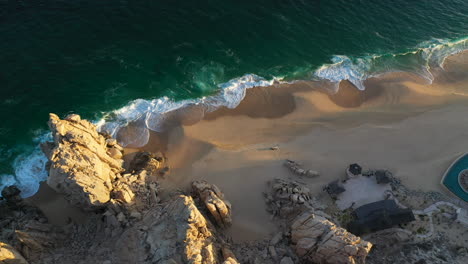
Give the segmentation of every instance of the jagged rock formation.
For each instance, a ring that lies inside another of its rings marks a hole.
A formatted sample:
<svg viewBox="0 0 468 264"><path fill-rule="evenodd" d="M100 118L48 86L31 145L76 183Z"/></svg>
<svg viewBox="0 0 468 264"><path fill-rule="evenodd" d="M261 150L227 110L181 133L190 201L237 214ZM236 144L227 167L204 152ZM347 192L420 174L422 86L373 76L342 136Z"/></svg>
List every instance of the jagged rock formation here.
<svg viewBox="0 0 468 264"><path fill-rule="evenodd" d="M17 251L11 246L5 243L1 242L0 243L0 263L5 264L28 264L28 263L21 254Z"/></svg>
<svg viewBox="0 0 468 264"><path fill-rule="evenodd" d="M295 249L298 256L313 263L348 264L361 263L365 263L365 259L372 247L371 243L362 240L358 237L337 226L325 218L321 216L316 215L312 212L308 211L300 215L294 222L291 227L291 239L294 244Z"/></svg>
<svg viewBox="0 0 468 264"><path fill-rule="evenodd" d="M280 179L276 179L270 182L269 181L270 191L264 194L268 211L274 215L277 219L279 224L285 228L290 229L290 236L283 238L281 233L273 237L270 244L274 245L282 240L288 239L297 256L305 263L321 263L334 264L363 263L373 244L362 240L358 237L337 226L328 219L332 219L329 215L321 210L325 208L310 195L310 190L303 184L296 181L292 181ZM289 259L285 258L283 262L288 263Z"/></svg>
<svg viewBox="0 0 468 264"><path fill-rule="evenodd" d="M219 189L216 185L210 184L205 181L194 181L192 184L193 191L195 192L196 196L198 196L212 215L216 222L220 227L226 227L230 226L232 222L231 215L231 203L224 199L224 195Z"/></svg>
<svg viewBox="0 0 468 264"><path fill-rule="evenodd" d="M53 136L53 142L44 143L41 147L50 162L49 175L47 182L49 186L58 192L64 194L71 204L80 206L85 209L93 209L101 207L110 200L110 196L112 188L112 182L118 173L122 171L121 148L113 141L110 146L104 137L98 133L95 125L85 120L81 120L80 116L76 115L69 115L66 119L62 120L55 114L50 114L50 118L48 124Z"/></svg>
<svg viewBox="0 0 468 264"><path fill-rule="evenodd" d="M222 241L217 237L215 229L198 210L192 198L188 196L180 195L164 206L155 208L148 213L138 224L124 232L117 244L117 248L115 252L118 252L117 263L180 263L209 264L222 263L221 251L221 245ZM226 258L227 263L237 263L232 256L227 255Z"/></svg>

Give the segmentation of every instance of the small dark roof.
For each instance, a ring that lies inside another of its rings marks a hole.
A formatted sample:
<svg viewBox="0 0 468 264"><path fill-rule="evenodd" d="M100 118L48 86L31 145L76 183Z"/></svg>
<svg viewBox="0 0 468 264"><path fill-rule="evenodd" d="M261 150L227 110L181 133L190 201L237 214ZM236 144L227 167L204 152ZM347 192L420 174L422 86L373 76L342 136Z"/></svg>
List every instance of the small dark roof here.
<svg viewBox="0 0 468 264"><path fill-rule="evenodd" d="M362 168L359 164L355 163L350 165L349 164L348 170L354 175L358 175L362 173Z"/></svg>
<svg viewBox="0 0 468 264"><path fill-rule="evenodd" d="M354 211L355 220L349 223L348 230L354 234L359 235L370 232L386 229L396 225L410 222L415 220L414 215L411 209L403 209L398 207L394 200L384 200L361 206Z"/></svg>
<svg viewBox="0 0 468 264"><path fill-rule="evenodd" d="M375 202L371 203L361 206L354 210L354 214L355 214L357 218L364 218L374 213L375 212L382 210L394 211L400 209L394 200L382 200Z"/></svg>
<svg viewBox="0 0 468 264"><path fill-rule="evenodd" d="M384 184L392 182L389 176L389 172L385 170L379 170L375 172L375 174L376 180L378 184Z"/></svg>

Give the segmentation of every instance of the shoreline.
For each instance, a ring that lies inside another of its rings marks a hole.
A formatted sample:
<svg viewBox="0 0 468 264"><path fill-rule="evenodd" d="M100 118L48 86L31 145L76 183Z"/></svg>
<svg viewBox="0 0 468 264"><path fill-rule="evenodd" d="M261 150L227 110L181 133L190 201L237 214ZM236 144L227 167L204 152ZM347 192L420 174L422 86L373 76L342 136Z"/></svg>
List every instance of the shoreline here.
<svg viewBox="0 0 468 264"><path fill-rule="evenodd" d="M351 85L344 83L337 94L330 94L322 90L314 82L298 82L287 85L251 88L239 106L234 109L223 108L208 114L200 121L188 125L176 126L164 134L152 132L148 144L142 148L126 148L124 159L129 160L136 151L165 152L171 172L162 179L158 179L166 193L179 189L188 190L190 181L202 179L220 186L235 206L233 213L234 224L229 233L235 241L250 241L264 238L276 232L261 196L267 181L276 178L302 180L310 185L314 195L322 194L321 189L325 184L344 175L342 169L350 163L359 162L366 166L392 169L400 179L411 188L420 189L420 182L425 183L423 190L443 191L438 184L444 170L463 147L461 144L455 144L448 153L432 154L435 171L431 172L431 181L423 181L420 176L411 176L422 169L426 173L432 169L417 166L409 159L403 164L399 157L405 156L410 157L417 156L413 150L425 145L422 138L405 136L418 128L422 134L426 132L426 122L438 129L438 121L449 121L446 117L457 113L462 116L468 109L462 107L467 98L460 87L468 81L468 77L458 74L468 67L468 52L447 58L446 64L447 72L442 72L431 86L413 74L395 73L367 80L368 90L358 91ZM60 196L41 187L40 191L28 200L45 211L53 218L55 224L62 225L71 219L76 222L84 221L79 209L73 208L66 212L67 205ZM306 168L321 171L321 177L314 179L298 179L282 166L284 159L291 159L301 162ZM402 152L394 151L388 154L396 160L385 163L385 156L376 155L374 150L369 152L366 145L384 140L376 135L383 132L387 134L382 145L404 147L406 143L414 148ZM439 129L440 138L448 137L447 132ZM266 150L275 146L279 147L278 151ZM459 124L446 124L462 126L466 121Z"/></svg>
<svg viewBox="0 0 468 264"><path fill-rule="evenodd" d="M246 99L237 109L223 109L206 116L203 120L175 126L165 133L152 133L146 148L125 149L107 135L98 133L95 125L74 114L61 119L55 114L50 115L49 124L54 140L40 146L49 161L49 182L42 184L38 194L23 201L17 188L9 188L2 203L6 224L12 230L1 234L28 259L40 259L39 254L58 259L86 259L94 263L122 263L139 258L181 256L197 242L197 250L208 250L210 257L222 252L222 258L239 258L240 262L276 263L286 261L298 263L305 259L336 258L332 263L353 257L360 263L367 257L369 263L380 263L384 255L391 264L395 252L405 248L405 255L415 260L439 258L439 253L434 253L434 246L442 243L445 258L457 263L467 253L466 204L455 204L439 184L441 176L452 160L466 150L468 132L468 97L465 93L468 76L444 72L431 86L408 73L397 73L368 80L372 88L363 92L344 81L338 94L325 93L307 82L295 83L287 87L264 87L251 89ZM356 212L365 206L395 204L398 208L379 209L379 219L363 218ZM450 62L446 65L462 71L468 69L465 60ZM41 242L55 245L50 254L35 246ZM359 172L344 171L352 163L359 163ZM345 187L340 191L331 187L333 181ZM381 180L377 170L385 172L386 180ZM396 219L398 212L407 214L405 219ZM420 245L434 245L421 252ZM355 246L358 253L345 250ZM13 220L14 215L23 215L21 219ZM391 222L375 226L385 219ZM202 247L204 242L211 242L207 248ZM333 239L322 239L332 233ZM15 238L7 232L17 232Z"/></svg>
<svg viewBox="0 0 468 264"><path fill-rule="evenodd" d="M246 97L236 109L221 109L207 114L203 120L194 124L176 127L162 136L151 132L150 142L141 150L152 151L165 149L171 171L160 183L165 190L187 189L191 180L206 180L220 186L236 207L233 211L234 224L230 233L235 241L241 241L261 239L275 232L274 227L268 225L269 219L261 194L267 181L275 178L298 179L309 184L314 195L320 194L322 186L343 175L342 168L355 161L365 166L390 169L410 188L447 193L439 186L440 178L451 161L464 150L463 144L455 140L448 146L447 138L453 137L463 140L464 131L468 130L468 119L462 114L468 112L468 107L463 107L467 99L460 88L468 79L458 79L457 72L441 72L433 84L429 85L412 74L394 73L368 80L366 85L370 88L363 92L355 90L353 86L344 84L336 95L330 95L320 90L312 83L300 82L280 87L259 87L248 89ZM320 171L321 177L314 179L299 179L281 166L285 158L301 162L307 168ZM464 64L467 53L446 59L446 69L459 69ZM460 132L455 134L445 130L444 125ZM274 146L280 147L278 151L264 150ZM426 131L432 131L437 136L431 137Z"/></svg>

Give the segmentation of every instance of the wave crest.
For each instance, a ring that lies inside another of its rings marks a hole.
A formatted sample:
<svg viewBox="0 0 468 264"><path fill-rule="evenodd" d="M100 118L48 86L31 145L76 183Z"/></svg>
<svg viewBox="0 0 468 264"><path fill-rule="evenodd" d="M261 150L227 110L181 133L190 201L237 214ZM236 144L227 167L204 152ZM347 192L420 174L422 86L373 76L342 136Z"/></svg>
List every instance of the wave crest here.
<svg viewBox="0 0 468 264"><path fill-rule="evenodd" d="M221 107L233 108L237 107L244 98L246 94L246 90L250 88L262 86L270 86L279 79L268 80L255 74L247 74L243 76L218 85L220 90L216 95L193 99L175 101L167 97L150 100L138 99L131 102L127 105L106 115L104 118L97 123L100 131L106 132L117 138L122 145L126 147L142 147L149 141L149 130L159 132L163 132L177 124L191 124L201 120L206 112L211 112Z"/></svg>
<svg viewBox="0 0 468 264"><path fill-rule="evenodd" d="M403 71L408 71L417 74L431 82L435 79L431 70L437 68L443 68L446 58L450 56L461 52L468 49L468 38L464 38L456 41L437 39L421 43L415 50L407 52L394 54L372 55L354 58L342 55L336 55L331 58L332 63L321 66L313 73L314 77L321 80L327 80L337 84L343 80L348 80L354 84L358 89L363 90L365 89L364 81L369 78L385 73Z"/></svg>

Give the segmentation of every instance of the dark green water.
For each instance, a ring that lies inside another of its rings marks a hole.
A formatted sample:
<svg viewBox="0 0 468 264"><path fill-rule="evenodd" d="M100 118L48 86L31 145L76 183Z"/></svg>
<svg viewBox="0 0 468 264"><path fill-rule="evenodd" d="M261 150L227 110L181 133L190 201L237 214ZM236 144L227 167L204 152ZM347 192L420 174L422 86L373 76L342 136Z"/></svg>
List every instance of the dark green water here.
<svg viewBox="0 0 468 264"><path fill-rule="evenodd" d="M352 1L348 0L306 1L287 0L147 1L66 0L60 1L0 1L0 150L0 174L4 184L14 182L13 174L17 176L20 185L24 188L43 176L39 171L31 171L27 156L36 144L33 139L43 135L49 111L63 115L74 111L89 119L98 120L107 112L123 107L136 98L151 99L166 96L174 101L212 95L220 89L217 85L247 74L255 74L269 80L276 76L286 80L327 78L333 81L346 78L357 82L371 74L395 70L408 70L423 73L427 57L434 53L437 60L446 55L466 48L466 42L459 42L468 36L468 0L396 0L392 1L372 0ZM330 63L334 55L343 55L341 64L327 68L326 72L316 72L322 65Z"/></svg>

